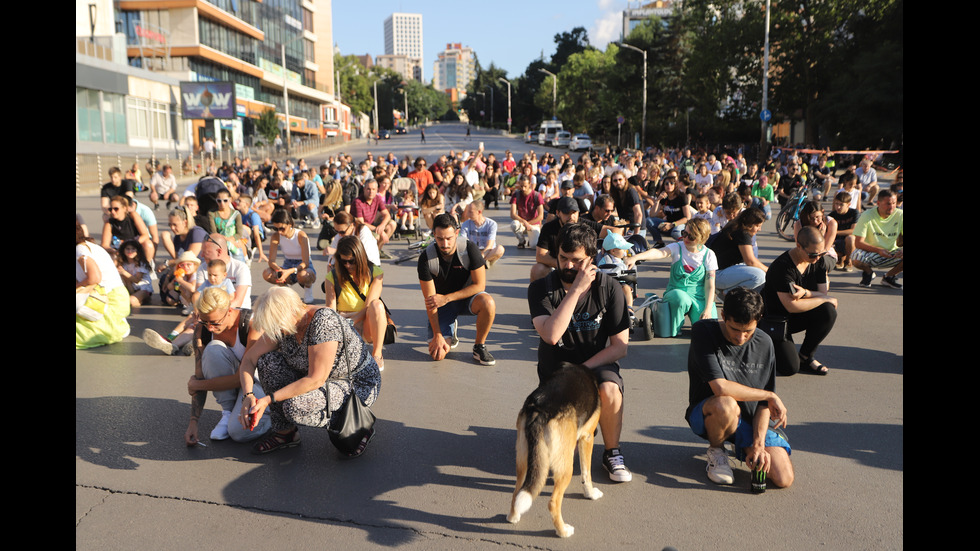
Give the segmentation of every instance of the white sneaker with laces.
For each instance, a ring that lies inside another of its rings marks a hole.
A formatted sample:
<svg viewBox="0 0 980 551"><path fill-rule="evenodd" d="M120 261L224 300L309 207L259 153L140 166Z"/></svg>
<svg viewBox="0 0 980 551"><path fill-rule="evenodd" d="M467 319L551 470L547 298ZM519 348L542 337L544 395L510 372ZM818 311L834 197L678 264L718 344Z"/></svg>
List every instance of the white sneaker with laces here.
<svg viewBox="0 0 980 551"><path fill-rule="evenodd" d="M221 420L212 431L210 435L210 440L224 440L229 438L228 426L232 411L223 411Z"/></svg>
<svg viewBox="0 0 980 551"><path fill-rule="evenodd" d="M708 477L712 482L719 484L732 484L734 481L734 474L729 462L728 455L724 448L709 447L707 451L707 465L706 469Z"/></svg>
<svg viewBox="0 0 980 551"><path fill-rule="evenodd" d="M632 478L632 474L625 465L623 456L618 448L614 448L604 452L602 463L604 467L608 472L611 480L617 482L629 482Z"/></svg>

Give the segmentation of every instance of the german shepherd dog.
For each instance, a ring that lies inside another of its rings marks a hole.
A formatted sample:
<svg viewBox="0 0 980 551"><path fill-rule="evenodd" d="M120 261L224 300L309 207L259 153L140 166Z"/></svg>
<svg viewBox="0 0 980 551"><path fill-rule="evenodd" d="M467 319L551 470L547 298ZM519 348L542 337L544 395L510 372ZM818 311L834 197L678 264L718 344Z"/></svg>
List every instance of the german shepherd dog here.
<svg viewBox="0 0 980 551"><path fill-rule="evenodd" d="M517 469L517 481L507 521L517 523L546 484L549 471L553 473L554 487L549 507L558 537L570 537L574 532L574 527L564 523L561 512L563 495L573 476L574 453L577 445L585 497L594 500L601 498L603 493L593 486L591 478L591 455L601 407L595 376L589 368L563 362L562 367L528 396L517 419L516 465Z"/></svg>

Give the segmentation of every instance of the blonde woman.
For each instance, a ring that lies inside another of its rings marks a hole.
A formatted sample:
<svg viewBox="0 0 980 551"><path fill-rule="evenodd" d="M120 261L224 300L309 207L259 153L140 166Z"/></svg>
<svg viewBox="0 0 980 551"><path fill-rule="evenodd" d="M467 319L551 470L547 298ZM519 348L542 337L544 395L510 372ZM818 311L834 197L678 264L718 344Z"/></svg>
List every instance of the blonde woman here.
<svg viewBox="0 0 980 551"><path fill-rule="evenodd" d="M246 352L239 370L243 398L239 421L246 430L254 430L265 417L271 418L273 432L253 446L253 452L261 454L299 445L298 425L324 428L328 426L331 415L339 409L351 394L356 394L368 407L374 403L380 390L381 375L370 348L349 324L333 309L305 305L294 290L283 287L273 287L255 302L253 324L263 335ZM262 397L255 391L255 374L257 370L267 395ZM370 439L370 435L363 439L356 455L362 453Z"/></svg>

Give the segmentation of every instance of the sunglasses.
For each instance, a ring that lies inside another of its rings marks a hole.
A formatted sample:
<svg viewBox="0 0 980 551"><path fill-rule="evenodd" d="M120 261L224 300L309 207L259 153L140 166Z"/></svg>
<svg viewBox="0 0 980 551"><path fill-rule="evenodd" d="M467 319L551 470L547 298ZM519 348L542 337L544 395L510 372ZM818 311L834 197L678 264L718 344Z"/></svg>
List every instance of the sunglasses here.
<svg viewBox="0 0 980 551"><path fill-rule="evenodd" d="M223 317L216 321L208 321L201 319L199 320L202 325L209 328L215 327L221 324L227 316L230 311L228 309Z"/></svg>
<svg viewBox="0 0 980 551"><path fill-rule="evenodd" d="M337 260L339 264L346 266L350 266L355 265L356 262L354 258L345 259L345 258L340 257L339 256Z"/></svg>
<svg viewBox="0 0 980 551"><path fill-rule="evenodd" d="M826 250L825 252L815 253L807 253L808 258L813 259L817 259L822 257L827 254Z"/></svg>

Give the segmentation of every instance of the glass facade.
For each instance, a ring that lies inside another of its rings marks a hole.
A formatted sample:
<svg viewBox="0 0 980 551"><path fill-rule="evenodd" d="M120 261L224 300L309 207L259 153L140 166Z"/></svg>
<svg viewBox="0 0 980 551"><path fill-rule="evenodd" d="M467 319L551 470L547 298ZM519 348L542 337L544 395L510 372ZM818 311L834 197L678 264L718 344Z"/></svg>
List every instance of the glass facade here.
<svg viewBox="0 0 980 551"><path fill-rule="evenodd" d="M78 140L83 141L126 144L127 138L126 117L124 96L112 93L76 87L76 113L78 124ZM103 121L105 130L105 136L103 141Z"/></svg>

